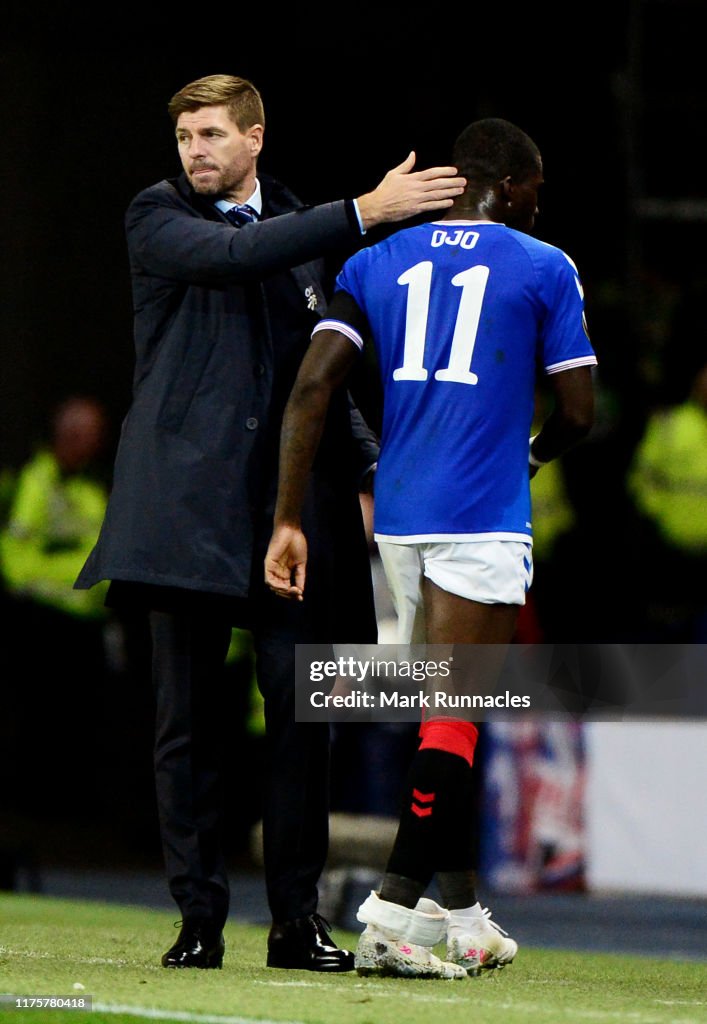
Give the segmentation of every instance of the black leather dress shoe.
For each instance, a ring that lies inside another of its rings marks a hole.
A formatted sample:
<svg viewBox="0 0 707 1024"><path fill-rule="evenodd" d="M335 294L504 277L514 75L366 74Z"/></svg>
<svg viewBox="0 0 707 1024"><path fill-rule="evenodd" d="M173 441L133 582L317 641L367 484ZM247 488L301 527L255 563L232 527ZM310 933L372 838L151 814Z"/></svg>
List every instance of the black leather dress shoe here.
<svg viewBox="0 0 707 1024"><path fill-rule="evenodd" d="M310 916L272 925L268 939L267 966L288 969L299 969L324 972L340 972L354 970L354 956L352 952L338 947L328 935L331 926L317 913Z"/></svg>
<svg viewBox="0 0 707 1024"><path fill-rule="evenodd" d="M163 967L177 968L221 969L225 947L222 931L209 923L197 922L183 922L179 936L175 944L163 955L161 962Z"/></svg>

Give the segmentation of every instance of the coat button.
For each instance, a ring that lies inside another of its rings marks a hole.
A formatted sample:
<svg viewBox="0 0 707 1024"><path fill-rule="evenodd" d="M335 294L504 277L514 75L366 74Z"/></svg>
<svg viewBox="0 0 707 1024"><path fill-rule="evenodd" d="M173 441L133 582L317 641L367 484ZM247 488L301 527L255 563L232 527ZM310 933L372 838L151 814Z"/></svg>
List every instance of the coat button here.
<svg viewBox="0 0 707 1024"><path fill-rule="evenodd" d="M248 430L255 430L258 426L258 419L254 417L249 417L246 421L245 425Z"/></svg>
<svg viewBox="0 0 707 1024"><path fill-rule="evenodd" d="M265 371L265 365L261 363L255 364L254 372L256 377L260 377L264 375Z"/></svg>

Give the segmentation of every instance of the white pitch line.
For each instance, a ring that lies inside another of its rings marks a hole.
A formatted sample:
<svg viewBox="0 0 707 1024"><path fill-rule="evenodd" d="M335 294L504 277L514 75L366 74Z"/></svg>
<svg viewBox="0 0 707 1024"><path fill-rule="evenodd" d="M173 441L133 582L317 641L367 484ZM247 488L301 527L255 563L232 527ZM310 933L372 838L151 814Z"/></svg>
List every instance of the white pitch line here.
<svg viewBox="0 0 707 1024"><path fill-rule="evenodd" d="M675 1005L682 1006L703 1006L707 1005L706 1001L692 1000L664 1000L658 999L654 1001L661 1005L671 1006Z"/></svg>
<svg viewBox="0 0 707 1024"><path fill-rule="evenodd" d="M79 957L66 954L56 954L31 950L17 950L0 946L0 955L7 955L31 959L53 960L88 965L104 965L144 967L141 961L98 957Z"/></svg>
<svg viewBox="0 0 707 1024"><path fill-rule="evenodd" d="M336 991L342 992L367 990L373 999L389 998L410 1000L414 1003L459 1004L469 1005L469 1000L473 999L474 1006L506 1011L511 1010L518 1012L537 1013L545 1009L545 1004L511 999L500 1002L484 997L483 988L494 983L495 979L471 979L467 982L460 982L458 987L451 981L447 983L459 994L446 996L429 994L414 990L405 991L399 986L388 988L373 986L366 982L356 982ZM571 1019L601 1022L619 1021L623 1024L664 1024L664 1018L656 1016L649 1010L628 1011L624 1010L606 1010L591 1008L580 1008L569 1006L561 1009ZM306 981L267 981L257 980L253 983L258 986L321 989L332 989L324 982ZM705 1004L699 1002L654 1000L665 1005L698 1006ZM697 1024L693 1017L681 1017L670 1024Z"/></svg>
<svg viewBox="0 0 707 1024"><path fill-rule="evenodd" d="M470 979L468 983L461 983L464 995L455 986L456 996L436 996L418 991L404 991L398 986L387 990L377 986L373 989L367 982L352 983L346 990L367 990L374 999L389 998L410 1000L417 1003L458 1004L463 1003L467 1005L472 997L475 1006L500 1010L512 1010L518 1012L541 1012L545 1004L509 999L501 1003L484 997L482 987L492 983L492 979ZM601 1022L619 1021L625 1024L664 1024L664 1018L656 1016L649 1011L604 1010L591 1008L564 1007L564 1011L570 1019ZM328 985L323 982L297 981L258 981L253 984L271 987L290 987L328 989ZM674 1020L671 1024L697 1024L693 1017L683 1017ZM699 1002L675 1001L675 1005L705 1005ZM670 1001L655 1000L655 1002L673 1005Z"/></svg>
<svg viewBox="0 0 707 1024"><path fill-rule="evenodd" d="M707 1007L707 1003L702 999L656 999L658 1006L663 1007Z"/></svg>
<svg viewBox="0 0 707 1024"><path fill-rule="evenodd" d="M411 999L415 1002L428 1002L444 1004L468 1004L469 992L464 981L460 983L467 993L466 997L461 996L453 997L435 996L423 994L418 991L402 991L398 988L383 989L378 987L374 988L364 982L347 984L345 988L336 988L337 994L343 994L353 991L366 991L373 998ZM268 987L289 987L332 990L331 986L321 982L295 981L268 981L256 980L252 984Z"/></svg>
<svg viewBox="0 0 707 1024"><path fill-rule="evenodd" d="M304 1024L300 1021L275 1021L258 1018L213 1014L200 1014L177 1010L173 1011L137 1006L95 1002L91 1005L93 1010L111 1014L123 1014L152 1020L179 1021L188 1024Z"/></svg>

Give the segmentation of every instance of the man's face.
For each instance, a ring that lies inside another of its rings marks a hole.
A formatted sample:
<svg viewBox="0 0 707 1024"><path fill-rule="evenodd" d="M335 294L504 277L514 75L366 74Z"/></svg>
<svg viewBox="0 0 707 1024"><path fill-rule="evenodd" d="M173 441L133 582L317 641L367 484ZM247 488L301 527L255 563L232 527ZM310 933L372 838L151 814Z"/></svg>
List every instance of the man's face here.
<svg viewBox="0 0 707 1024"><path fill-rule="evenodd" d="M194 190L203 195L227 198L241 203L250 196L254 188L257 157L262 147L263 127L256 124L242 133L231 119L225 106L203 106L196 111L179 114L176 131L179 153L183 168Z"/></svg>
<svg viewBox="0 0 707 1024"><path fill-rule="evenodd" d="M523 179L513 184L512 189L511 202L505 222L509 226L526 233L532 231L538 210L538 195L540 187L543 183L542 165L539 163L537 168Z"/></svg>

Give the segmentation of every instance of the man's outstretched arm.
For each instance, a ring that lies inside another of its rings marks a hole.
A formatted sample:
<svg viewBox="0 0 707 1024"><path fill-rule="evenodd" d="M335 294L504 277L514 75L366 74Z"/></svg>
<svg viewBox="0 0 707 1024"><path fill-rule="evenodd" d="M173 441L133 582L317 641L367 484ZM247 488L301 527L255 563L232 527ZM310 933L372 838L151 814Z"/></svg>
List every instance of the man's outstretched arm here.
<svg viewBox="0 0 707 1024"><path fill-rule="evenodd" d="M301 528L301 512L308 478L318 447L332 393L345 379L357 357L357 349L350 339L337 331L327 329L316 332L302 363L285 411L281 435L279 481L273 533L265 560L265 581L277 595L302 601L306 576L307 544Z"/></svg>

